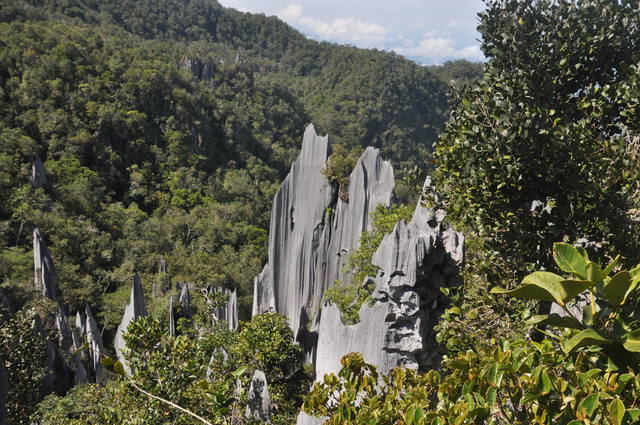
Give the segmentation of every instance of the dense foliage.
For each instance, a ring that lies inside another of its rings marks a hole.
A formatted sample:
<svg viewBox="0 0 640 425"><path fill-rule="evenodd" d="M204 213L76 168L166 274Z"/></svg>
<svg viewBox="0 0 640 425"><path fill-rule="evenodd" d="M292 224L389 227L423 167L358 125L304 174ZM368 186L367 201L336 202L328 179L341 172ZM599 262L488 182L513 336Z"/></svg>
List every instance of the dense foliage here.
<svg viewBox="0 0 640 425"><path fill-rule="evenodd" d="M564 240L572 243L582 239L608 253L621 253L631 262L637 260L639 243L637 227L629 218L640 202L638 180L638 102L640 91L640 30L637 1L586 0L582 1L537 1L501 0L488 2L481 16L482 50L489 59L483 77L475 86L461 92L435 151L437 187L456 225L482 240L481 248L507 264L494 269L492 278L517 280L519 271L552 264L549 254L553 241Z"/></svg>
<svg viewBox="0 0 640 425"><path fill-rule="evenodd" d="M158 320L152 317L141 318L131 324L125 337L131 350L127 358L132 371L131 377L115 375L104 387L89 385L77 387L64 397L50 396L41 403L33 418L43 425L64 423L75 424L202 424L199 420L175 407L172 403L213 423L252 423L244 418L250 380L254 370L259 369L266 373L273 405L272 423L290 423L295 416L303 393L308 387L308 380L303 375L301 348L293 343L292 332L283 317L272 313L255 316L252 321L244 323L238 332L227 331L225 327L214 328L206 337L197 339L189 336L166 337L166 330ZM108 357L102 362L116 372L123 370ZM257 344L258 340L269 344Z"/></svg>
<svg viewBox="0 0 640 425"><path fill-rule="evenodd" d="M617 425L637 423L640 413L638 406L640 393L639 358L640 347L636 316L639 303L640 265L629 271L616 269L618 259L603 269L585 254L569 244L555 244L553 256L558 268L571 276L565 277L546 271L534 272L523 279L521 286L513 290L497 289L493 291L513 296L556 302L564 313L533 317L530 324L553 326L556 330L540 343L525 340L503 341L493 346L460 352L443 361L443 371L431 371L422 375L400 368L393 369L388 376L379 374L375 367L366 364L360 354L352 353L342 359L343 368L338 375L327 374L322 381L315 384L305 401L304 410L313 415L329 416L329 423L432 425L459 424L605 424ZM580 295L585 289L588 293L585 302Z"/></svg>

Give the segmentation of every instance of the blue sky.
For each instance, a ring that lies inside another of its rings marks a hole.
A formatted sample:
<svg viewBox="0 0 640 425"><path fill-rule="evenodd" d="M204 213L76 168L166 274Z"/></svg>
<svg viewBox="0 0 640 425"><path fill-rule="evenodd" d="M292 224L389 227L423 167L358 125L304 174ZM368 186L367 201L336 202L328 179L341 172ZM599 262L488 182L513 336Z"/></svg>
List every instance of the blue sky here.
<svg viewBox="0 0 640 425"><path fill-rule="evenodd" d="M484 60L479 48L477 27L477 13L485 7L481 0L219 0L222 5L243 11L255 13L263 13L269 16L276 15L310 38L367 48L375 48L394 51L422 64L438 64L447 60L463 58L474 61Z"/></svg>

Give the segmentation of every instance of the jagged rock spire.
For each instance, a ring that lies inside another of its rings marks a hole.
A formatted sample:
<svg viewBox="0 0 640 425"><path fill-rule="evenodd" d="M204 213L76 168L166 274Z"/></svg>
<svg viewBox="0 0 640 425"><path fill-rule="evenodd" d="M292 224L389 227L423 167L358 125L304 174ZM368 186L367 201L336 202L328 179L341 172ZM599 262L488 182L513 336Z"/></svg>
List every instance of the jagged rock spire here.
<svg viewBox="0 0 640 425"><path fill-rule="evenodd" d="M337 307L330 305L323 308L321 317L316 365L316 375L322 377L326 373L337 373L340 368L340 358L350 352L362 352L366 361L377 366L382 374L397 366L423 370L439 367L442 352L435 340L434 328L449 301L440 291L440 287L451 287L458 283L457 274L463 260L464 235L449 229L443 229L444 213L434 212L419 204L410 223L398 222L392 232L384 237L373 258L373 262L380 270L374 281L376 286L373 295L375 302L373 306L365 304L360 311L360 321L357 325L347 326L342 323Z"/></svg>
<svg viewBox="0 0 640 425"><path fill-rule="evenodd" d="M177 336L176 335L176 326L175 322L174 305L174 297L172 294L169 299L169 335L173 337Z"/></svg>
<svg viewBox="0 0 640 425"><path fill-rule="evenodd" d="M32 164L32 168L31 172L30 181L32 187L37 188L44 186L46 183L46 174L43 162L41 161L39 157L37 157Z"/></svg>
<svg viewBox="0 0 640 425"><path fill-rule="evenodd" d="M322 299L326 289L339 279L349 279L341 274L341 270L349 253L358 247L360 234L371 225L370 213L379 205L389 205L393 199L394 179L393 169L388 161L383 161L377 148L366 148L350 176L348 201L338 198L337 188L331 185L322 173L322 169L326 167L329 154L328 137L319 137L311 124L305 131L301 152L274 198L269 235L269 261L254 282L254 298L253 315L272 310L286 316L298 340L306 347L308 358L312 360Z"/></svg>
<svg viewBox="0 0 640 425"><path fill-rule="evenodd" d="M73 384L81 384L87 382L87 372L82 362L80 353L76 351L71 328L69 325L65 311L60 304L55 319L55 323L58 334L58 340L59 358L62 369L58 381L63 381L68 378L70 374L73 374L74 380Z"/></svg>
<svg viewBox="0 0 640 425"><path fill-rule="evenodd" d="M191 297L187 283L183 283L181 289L181 295L180 293L179 301L182 307L184 313L188 314L190 313L191 305Z"/></svg>
<svg viewBox="0 0 640 425"><path fill-rule="evenodd" d="M245 416L248 418L253 418L258 419L264 422L268 422L271 414L271 402L268 390L267 380L263 371L256 370L253 375L249 390L247 406Z"/></svg>
<svg viewBox="0 0 640 425"><path fill-rule="evenodd" d="M85 313L86 319L85 326L86 336L89 347L89 353L90 363L96 382L104 382L106 379L104 368L101 362L102 357L104 352L102 336L91 310L90 306L87 304L85 308Z"/></svg>
<svg viewBox="0 0 640 425"><path fill-rule="evenodd" d="M34 281L36 289L42 292L44 296L54 301L57 301L57 289L56 274L48 249L40 231L36 228L33 232L34 273L35 271Z"/></svg>
<svg viewBox="0 0 640 425"><path fill-rule="evenodd" d="M225 305L216 307L213 312L216 321L226 321L229 330L236 330L238 327L238 316L237 293L236 288L232 291L226 288L215 288L215 292L219 292L224 294L228 297Z"/></svg>
<svg viewBox="0 0 640 425"><path fill-rule="evenodd" d="M118 358L121 362L127 374L130 374L130 369L125 355L127 348L123 337L131 323L140 317L146 316L147 312L146 311L143 290L139 276L135 275L133 279L133 283L131 291L130 301L126 308L120 324L117 329L114 342L114 346Z"/></svg>

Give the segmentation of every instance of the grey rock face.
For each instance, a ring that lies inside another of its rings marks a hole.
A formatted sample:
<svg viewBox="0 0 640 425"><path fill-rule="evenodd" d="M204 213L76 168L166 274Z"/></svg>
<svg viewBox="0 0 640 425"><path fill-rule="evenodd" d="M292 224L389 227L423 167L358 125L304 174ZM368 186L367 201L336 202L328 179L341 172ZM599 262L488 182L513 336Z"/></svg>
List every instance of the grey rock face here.
<svg viewBox="0 0 640 425"><path fill-rule="evenodd" d="M56 274L48 249L39 229L35 228L33 232L34 273L35 271L34 282L37 290L40 290L44 296L54 301L57 301L57 289Z"/></svg>
<svg viewBox="0 0 640 425"><path fill-rule="evenodd" d="M187 283L183 283L181 289L181 293L179 299L179 301L182 307L183 312L187 315L189 315L191 307L191 297Z"/></svg>
<svg viewBox="0 0 640 425"><path fill-rule="evenodd" d="M338 198L336 190L320 171L327 166L328 150L328 138L317 136L311 124L305 131L301 152L274 198L270 227L269 244L269 262L254 282L254 298L253 315L273 310L286 316L298 340L304 345L311 358L315 347L316 335L322 298L326 290L335 280L348 278L341 275L341 269L349 253L358 246L360 233L370 226L370 213L378 204L390 205L393 196L394 176L390 163L382 160L378 150L369 148L363 153L350 176L348 202Z"/></svg>
<svg viewBox="0 0 640 425"><path fill-rule="evenodd" d="M169 335L173 337L177 336L176 335L176 326L174 310L174 300L173 302L174 297L170 295L169 302Z"/></svg>
<svg viewBox="0 0 640 425"><path fill-rule="evenodd" d="M228 298L225 306L216 307L213 313L215 321L226 321L228 325L228 330L236 330L238 327L238 316L237 293L235 288L232 292L226 288L216 288L215 291L224 293Z"/></svg>
<svg viewBox="0 0 640 425"><path fill-rule="evenodd" d="M268 390L266 377L263 371L255 370L249 389L247 407L245 415L248 418L255 418L268 422L271 414L271 402Z"/></svg>
<svg viewBox="0 0 640 425"><path fill-rule="evenodd" d="M85 310L86 321L85 324L86 336L89 347L89 351L90 365L96 382L100 383L106 381L106 376L104 368L100 362L104 352L102 336L89 305L86 305Z"/></svg>
<svg viewBox="0 0 640 425"><path fill-rule="evenodd" d="M63 308L59 306L55 319L55 323L58 334L58 347L62 369L58 375L62 375L59 380L65 380L72 372L74 379L74 384L81 384L87 382L87 373L83 363L79 352L76 352L76 348L73 339L72 331Z"/></svg>
<svg viewBox="0 0 640 425"><path fill-rule="evenodd" d="M146 316L147 312L145 307L144 296L140 278L136 275L133 280L130 301L126 308L120 324L117 329L114 344L118 359L120 360L127 374L130 374L130 369L124 354L127 349L123 336L126 332L129 325L134 321L140 317Z"/></svg>
<svg viewBox="0 0 640 425"><path fill-rule="evenodd" d="M215 348L210 359L206 372L206 379L210 381L214 379L214 366L217 362L225 364L228 360L228 354L224 348Z"/></svg>
<svg viewBox="0 0 640 425"><path fill-rule="evenodd" d="M316 376L321 377L326 373L335 373L339 371L341 357L350 352L362 352L366 361L377 366L383 374L398 366L423 370L439 366L442 354L433 330L448 301L438 289L444 286L449 287L457 284L457 271L463 260L464 235L451 230L442 231L441 222L443 216L419 205L410 223L398 222L393 231L385 236L373 259L373 264L381 269L375 279L374 305L363 305L360 311L360 322L352 326L343 325L337 307L329 305L322 309L316 364Z"/></svg>
<svg viewBox="0 0 640 425"><path fill-rule="evenodd" d="M180 64L182 68L187 70L193 74L196 78L201 79L210 79L213 75L214 69L212 64L208 63L203 63L200 59L192 57L186 57L181 60Z"/></svg>
<svg viewBox="0 0 640 425"><path fill-rule="evenodd" d="M46 174L43 162L38 158L36 158L33 163L31 172L30 181L32 187L37 188L44 186L46 183Z"/></svg>

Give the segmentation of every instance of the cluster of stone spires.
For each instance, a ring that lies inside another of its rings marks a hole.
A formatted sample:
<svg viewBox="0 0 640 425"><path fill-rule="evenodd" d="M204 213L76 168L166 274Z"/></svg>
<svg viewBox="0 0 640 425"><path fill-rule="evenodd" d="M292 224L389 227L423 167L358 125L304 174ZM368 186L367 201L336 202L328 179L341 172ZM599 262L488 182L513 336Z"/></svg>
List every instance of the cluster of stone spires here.
<svg viewBox="0 0 640 425"><path fill-rule="evenodd" d="M323 301L327 289L337 281L350 282L351 276L343 270L349 254L358 247L360 234L371 227L370 213L379 205L389 206L394 200L394 173L390 162L382 160L379 150L369 147L364 151L349 178L348 198L342 199L323 174L330 153L327 136L319 137L311 124L305 131L301 152L274 198L270 227L268 261L260 275L255 278L253 315L272 310L286 316L298 342L304 347L309 362L314 364L316 375L321 380L325 373L339 372L341 357L350 352L362 352L365 359L385 373L398 366L422 370L438 367L444 350L435 340L434 327L449 302L439 288L458 285L458 271L463 259L464 235L443 226L445 211L433 211L419 202L411 220L398 222L391 233L385 236L371 261L379 270L376 276L368 277L361 285L371 288L373 303L361 306L359 324L348 326L343 323L338 308ZM298 425L323 423L323 420L300 414Z"/></svg>
<svg viewBox="0 0 640 425"><path fill-rule="evenodd" d="M305 348L308 361L314 363L317 377L339 370L341 357L351 351L362 352L366 361L375 365L384 373L397 366L423 370L439 366L442 350L435 340L434 328L448 301L439 288L457 285L457 272L463 260L464 235L443 226L444 211L431 211L419 202L410 222L399 221L391 233L385 236L372 261L379 270L376 276L368 277L362 284L373 289L373 304L361 306L359 323L351 326L344 325L337 307L323 302L324 292L336 281L349 282L350 276L343 271L348 255L358 247L360 234L371 227L370 213L379 205L389 206L393 202L394 176L391 164L383 160L378 149L366 148L350 176L348 198L343 200L321 172L326 167L329 154L328 138L317 136L311 124L305 131L301 152L274 198L269 237L269 260L260 275L255 278L253 315L272 310L286 316L298 342ZM115 346L119 358L128 371L123 354L127 348L122 336L131 322L146 314L140 279L134 278L130 300L116 335ZM42 238L34 233L34 256L40 255L36 262L36 285L48 298L56 297L55 273ZM266 378L261 371L256 371L251 382L246 416L269 420L270 402ZM232 330L238 326L236 293L225 290L230 297L226 307L216 309L214 320L226 320ZM84 335L100 335L87 306ZM45 182L42 162L33 164L32 182ZM188 286L183 284L179 303L188 310L190 299ZM174 300L171 296L169 306L170 333L175 334ZM321 420L300 414L298 425L322 423ZM153 294L164 290L166 282L153 287ZM66 318L62 311L59 328L64 330ZM161 260L160 275L166 275L166 264ZM218 355L227 356L224 350L213 353L211 362ZM96 331L88 331L90 316ZM102 346L100 342L92 352L101 353ZM94 364L94 375L98 376L99 361ZM82 315L78 314L75 323L83 323ZM0 391L2 387L2 370L0 370Z"/></svg>

